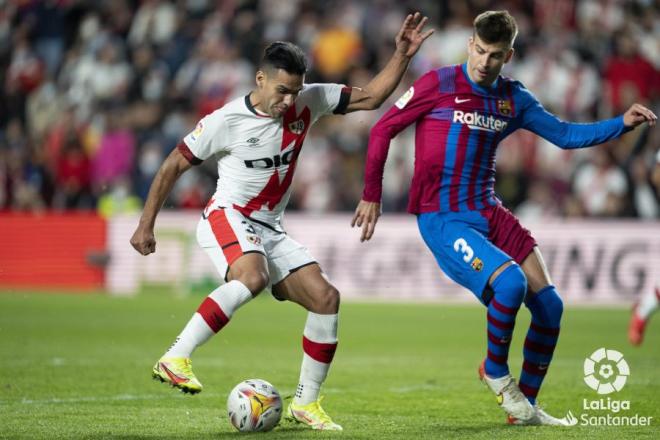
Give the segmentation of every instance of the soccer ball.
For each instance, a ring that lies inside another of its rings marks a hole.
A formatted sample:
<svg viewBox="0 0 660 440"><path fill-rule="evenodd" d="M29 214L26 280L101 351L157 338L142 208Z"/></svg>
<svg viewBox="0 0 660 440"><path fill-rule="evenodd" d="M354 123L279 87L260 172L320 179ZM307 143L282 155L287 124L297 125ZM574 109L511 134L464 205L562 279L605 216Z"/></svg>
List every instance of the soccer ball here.
<svg viewBox="0 0 660 440"><path fill-rule="evenodd" d="M274 428L280 420L282 413L282 401L279 393L273 385L266 381L259 379L250 379L242 382L235 386L229 394L227 402L227 410L229 419L232 425L238 430L242 432L268 431Z"/></svg>

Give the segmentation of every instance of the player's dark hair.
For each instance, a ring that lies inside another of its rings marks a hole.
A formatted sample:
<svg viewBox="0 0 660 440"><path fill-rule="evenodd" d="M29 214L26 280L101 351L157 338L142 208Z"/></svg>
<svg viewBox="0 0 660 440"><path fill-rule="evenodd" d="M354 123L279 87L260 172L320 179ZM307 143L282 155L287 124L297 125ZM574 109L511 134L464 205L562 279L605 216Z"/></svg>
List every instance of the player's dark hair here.
<svg viewBox="0 0 660 440"><path fill-rule="evenodd" d="M261 69L268 68L281 69L291 74L302 75L306 73L308 65L306 56L301 48L294 44L289 42L276 41L267 46L264 51L261 62Z"/></svg>
<svg viewBox="0 0 660 440"><path fill-rule="evenodd" d="M509 43L512 47L518 32L518 27L515 18L505 10L500 11L487 11L477 16L473 23L474 31L479 38L486 43L493 44L504 42Z"/></svg>

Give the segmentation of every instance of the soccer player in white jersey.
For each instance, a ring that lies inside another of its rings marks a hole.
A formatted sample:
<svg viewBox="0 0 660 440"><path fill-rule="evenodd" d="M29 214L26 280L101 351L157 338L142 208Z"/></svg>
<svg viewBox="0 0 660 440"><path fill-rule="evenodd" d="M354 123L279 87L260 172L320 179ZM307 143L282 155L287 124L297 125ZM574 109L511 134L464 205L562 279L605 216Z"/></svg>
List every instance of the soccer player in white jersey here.
<svg viewBox="0 0 660 440"><path fill-rule="evenodd" d="M326 377L337 346L337 332L339 293L329 282L318 264L304 247L286 234L281 227L282 214L290 195L290 186L304 139L311 125L323 115L377 109L398 85L412 57L433 30L423 31L427 18L416 13L407 16L395 39L396 49L386 66L363 88L352 88L337 84L303 84L308 61L301 49L289 42L275 42L267 47L256 75L256 89L246 96L233 101L203 118L171 153L162 165L151 186L139 224L131 239L132 247L145 256L155 251L154 226L157 214L178 177L192 166L212 157L217 160L219 177L216 191L203 213L197 229L198 243L208 253L225 282L204 300L173 344L153 368L153 377L189 393L199 393L203 387L192 371L190 358L194 350L225 326L237 309L268 287L276 298L296 302L309 311L303 334L303 359L296 395L287 410L287 417L319 430L342 430L320 406L319 390Z"/></svg>

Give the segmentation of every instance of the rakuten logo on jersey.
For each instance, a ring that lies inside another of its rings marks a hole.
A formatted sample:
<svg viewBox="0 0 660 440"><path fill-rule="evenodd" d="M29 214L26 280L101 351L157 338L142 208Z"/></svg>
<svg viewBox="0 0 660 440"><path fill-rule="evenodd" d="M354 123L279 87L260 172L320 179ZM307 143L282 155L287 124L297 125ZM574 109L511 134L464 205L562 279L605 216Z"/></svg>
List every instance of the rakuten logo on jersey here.
<svg viewBox="0 0 660 440"><path fill-rule="evenodd" d="M493 132L501 132L505 130L508 124L505 120L498 119L491 115L487 116L474 112L467 113L460 110L455 110L453 113L453 121L454 123L458 122L467 125L471 129L483 130Z"/></svg>

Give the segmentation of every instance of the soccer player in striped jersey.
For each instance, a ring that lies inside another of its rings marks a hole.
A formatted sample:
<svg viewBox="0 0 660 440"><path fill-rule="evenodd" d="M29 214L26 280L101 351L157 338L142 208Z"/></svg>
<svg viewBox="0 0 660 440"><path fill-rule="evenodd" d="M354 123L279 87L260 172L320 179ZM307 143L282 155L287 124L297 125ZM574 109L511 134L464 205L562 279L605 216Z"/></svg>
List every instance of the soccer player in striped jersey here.
<svg viewBox="0 0 660 440"><path fill-rule="evenodd" d="M660 307L660 275L656 268L654 288L643 293L640 299L634 305L629 323L628 332L628 338L631 344L637 346L642 344L648 323L653 314L657 312ZM660 192L660 149L656 154L656 161L651 176L651 181L659 194Z"/></svg>
<svg viewBox="0 0 660 440"><path fill-rule="evenodd" d="M396 48L388 64L362 89L333 84L303 84L308 61L301 49L291 43L277 42L267 47L256 77L256 89L246 96L235 100L203 118L166 159L152 183L139 224L131 240L132 247L145 256L155 251L154 225L157 214L178 177L192 166L212 157L217 160L219 177L216 191L203 213L197 228L197 242L207 252L225 282L204 300L167 352L156 363L152 372L153 377L189 393L199 393L203 387L192 371L190 356L194 350L222 329L239 308L269 286L276 299L294 301L309 311L303 334L303 358L297 392L287 411L287 416L314 429L325 430L342 430L320 406L319 390L326 377L337 346L339 292L329 282L317 263L304 247L286 234L281 225L283 211L288 201L295 167L306 135L311 125L322 116L378 108L398 85L412 57L432 31L423 31L426 19L417 14L407 16L395 40Z"/></svg>
<svg viewBox="0 0 660 440"><path fill-rule="evenodd" d="M383 171L391 139L410 124L416 123L415 152L415 168L410 190L408 211L416 215L421 235L443 271L456 282L472 291L487 309L487 355L479 370L481 378L497 396L511 423L562 425L568 421L549 416L537 406L536 398L551 361L559 334L563 303L551 280L534 238L501 203L494 193L495 155L499 142L518 128L528 129L562 148L580 148L598 144L619 136L645 121L654 124L658 117L642 105L635 104L621 116L593 123L581 124L564 122L546 111L531 93L519 82L500 75L501 69L512 57L517 28L514 18L506 11L487 11L475 18L473 34L468 43L468 60L463 64L443 67L424 74L372 128L367 153L364 191L351 225L362 227L361 241L372 238L380 210ZM532 319L523 348L524 360L519 384L509 373L508 353L517 312L523 303L531 311Z"/></svg>

